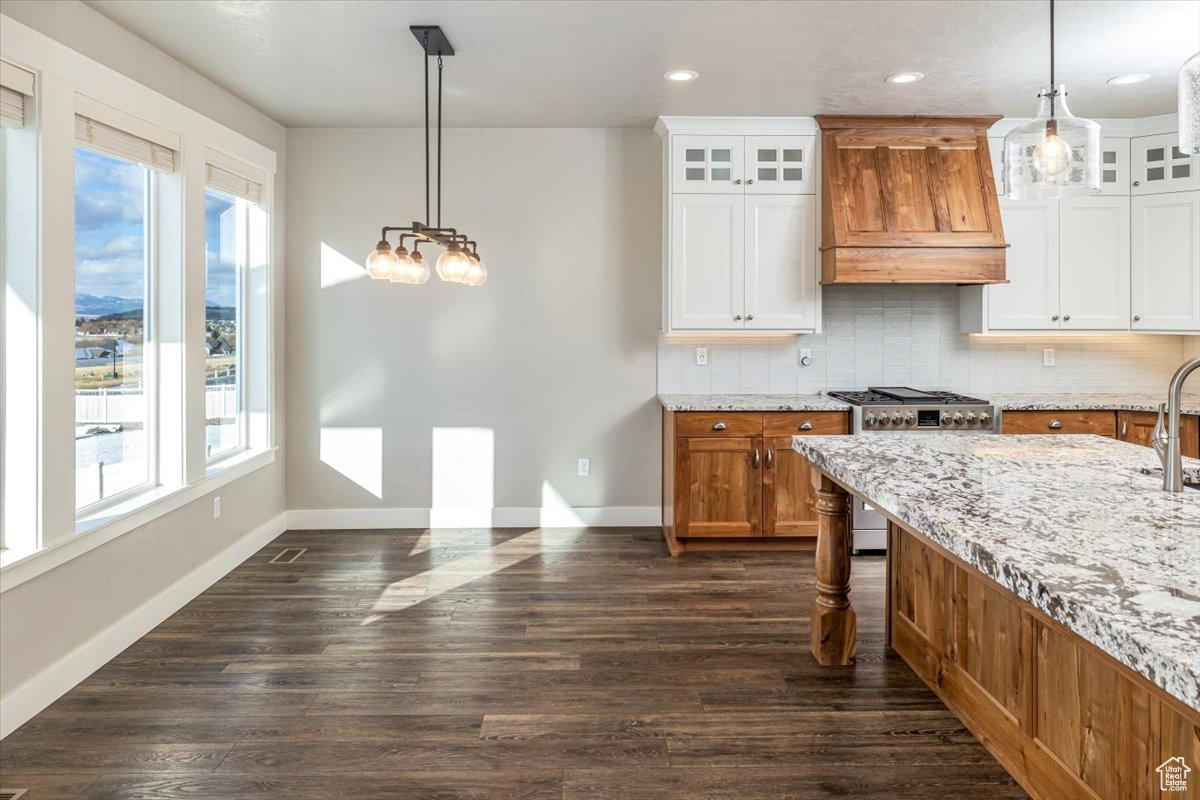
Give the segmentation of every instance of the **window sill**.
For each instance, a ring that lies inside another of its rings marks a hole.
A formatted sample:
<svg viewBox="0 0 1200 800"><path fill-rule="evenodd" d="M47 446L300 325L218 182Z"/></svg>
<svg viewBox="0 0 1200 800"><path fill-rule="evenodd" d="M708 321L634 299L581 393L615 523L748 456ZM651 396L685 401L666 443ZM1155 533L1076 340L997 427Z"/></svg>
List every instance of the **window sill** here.
<svg viewBox="0 0 1200 800"><path fill-rule="evenodd" d="M19 551L12 549L0 551L0 594L63 564L130 531L143 526L219 488L273 463L276 457L276 447L264 450L250 451L222 460L208 468L206 477L188 486L167 488L160 487L146 491L120 503L79 519L76 524L75 534L38 550Z"/></svg>

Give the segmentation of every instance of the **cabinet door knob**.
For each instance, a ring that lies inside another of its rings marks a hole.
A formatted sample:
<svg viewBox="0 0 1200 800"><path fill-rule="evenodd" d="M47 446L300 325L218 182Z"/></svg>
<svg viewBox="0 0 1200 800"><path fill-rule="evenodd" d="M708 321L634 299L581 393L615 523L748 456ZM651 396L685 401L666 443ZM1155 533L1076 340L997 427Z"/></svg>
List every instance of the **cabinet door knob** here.
<svg viewBox="0 0 1200 800"><path fill-rule="evenodd" d="M717 421L712 427L713 430L725 430L727 426L725 422L721 421Z"/></svg>
<svg viewBox="0 0 1200 800"><path fill-rule="evenodd" d="M1139 322L1141 319L1140 315L1134 315L1132 319L1133 319L1134 322Z"/></svg>
<svg viewBox="0 0 1200 800"><path fill-rule="evenodd" d="M742 318L743 318L741 314L737 314L732 318L735 320L742 320Z"/></svg>
<svg viewBox="0 0 1200 800"><path fill-rule="evenodd" d="M1137 187L1141 185L1141 182L1137 180L1135 180L1132 185L1135 187Z"/></svg>
<svg viewBox="0 0 1200 800"><path fill-rule="evenodd" d="M758 448L753 449L753 455L752 466L755 470L759 467L760 461L760 452Z"/></svg>
<svg viewBox="0 0 1200 800"><path fill-rule="evenodd" d="M813 424L809 421L805 421L800 424L799 429L802 430L810 430L813 428Z"/></svg>
<svg viewBox="0 0 1200 800"><path fill-rule="evenodd" d="M739 185L743 183L742 179L734 179L733 182L735 185Z"/></svg>
<svg viewBox="0 0 1200 800"><path fill-rule="evenodd" d="M1048 422L1048 428L1055 430L1062 428L1062 421L1055 419L1053 419Z"/></svg>
<svg viewBox="0 0 1200 800"><path fill-rule="evenodd" d="M1070 315L1064 315L1063 317L1063 321L1068 321L1071 319Z"/></svg>
<svg viewBox="0 0 1200 800"><path fill-rule="evenodd" d="M747 179L746 182L748 184L753 184L755 183L755 179Z"/></svg>
<svg viewBox="0 0 1200 800"><path fill-rule="evenodd" d="M1056 314L1051 317L1051 321L1058 321L1059 319L1059 315Z"/></svg>
<svg viewBox="0 0 1200 800"><path fill-rule="evenodd" d="M752 320L754 319L754 315L752 314L748 314L746 317L747 320Z"/></svg>

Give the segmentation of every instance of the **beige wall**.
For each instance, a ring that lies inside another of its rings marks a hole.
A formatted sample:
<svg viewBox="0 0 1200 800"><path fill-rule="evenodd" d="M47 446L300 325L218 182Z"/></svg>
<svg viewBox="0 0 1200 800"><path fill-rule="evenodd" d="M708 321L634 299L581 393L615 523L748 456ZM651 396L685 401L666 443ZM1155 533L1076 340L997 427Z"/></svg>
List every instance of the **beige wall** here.
<svg viewBox="0 0 1200 800"><path fill-rule="evenodd" d="M659 501L659 407L655 399L655 352L661 293L661 142L650 130L550 129L476 129L447 131L443 221L475 235L491 274L486 287L472 289L431 279L426 286L389 285L368 280L360 266L384 224L403 225L423 216L422 136L419 130L288 130L288 509L431 507L434 427L490 428L494 435L494 507L539 508L547 484L572 506L656 506ZM381 433L381 455L368 448L354 454L352 468L321 452L321 428L360 428ZM363 486L362 476L382 478L382 498ZM578 457L592 458L592 477L577 477Z"/></svg>
<svg viewBox="0 0 1200 800"><path fill-rule="evenodd" d="M274 464L221 488L223 514L219 521L211 520L211 498L206 496L0 595L0 695L6 695L32 678L285 509L282 456ZM285 128L80 3L5 0L3 12L28 26L204 114L276 151L280 158L275 190L276 213L273 221L277 275L275 306L276 339L282 342L284 282L283 255ZM275 358L277 440L282 444L284 348L279 345Z"/></svg>

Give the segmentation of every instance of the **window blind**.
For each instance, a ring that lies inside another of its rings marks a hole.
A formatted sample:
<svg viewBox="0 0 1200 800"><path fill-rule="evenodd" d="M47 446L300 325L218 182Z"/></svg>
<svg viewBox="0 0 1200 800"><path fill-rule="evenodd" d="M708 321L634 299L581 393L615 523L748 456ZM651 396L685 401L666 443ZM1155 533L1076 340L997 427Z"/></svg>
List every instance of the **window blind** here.
<svg viewBox="0 0 1200 800"><path fill-rule="evenodd" d="M224 193L256 203L261 203L263 199L263 189L267 175L264 171L219 152L206 148L206 182L208 186Z"/></svg>
<svg viewBox="0 0 1200 800"><path fill-rule="evenodd" d="M173 172L175 168L176 151L162 145L126 132L77 113L75 125L75 136L77 145L108 155L139 163L150 168L166 172Z"/></svg>
<svg viewBox="0 0 1200 800"><path fill-rule="evenodd" d="M34 96L34 74L5 61L0 61L0 124L22 127L25 122L25 98Z"/></svg>

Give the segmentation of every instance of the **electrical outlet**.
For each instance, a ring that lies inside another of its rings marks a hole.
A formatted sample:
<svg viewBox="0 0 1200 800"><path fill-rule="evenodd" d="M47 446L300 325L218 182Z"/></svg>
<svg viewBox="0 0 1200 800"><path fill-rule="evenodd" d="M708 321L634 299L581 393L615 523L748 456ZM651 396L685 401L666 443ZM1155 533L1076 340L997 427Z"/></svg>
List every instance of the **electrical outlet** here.
<svg viewBox="0 0 1200 800"><path fill-rule="evenodd" d="M800 347L798 361L801 367L809 367L812 363L812 352L811 348L801 348Z"/></svg>
<svg viewBox="0 0 1200 800"><path fill-rule="evenodd" d="M697 366L708 366L708 347L697 347L695 350L695 362Z"/></svg>
<svg viewBox="0 0 1200 800"><path fill-rule="evenodd" d="M581 477L586 477L590 476L590 458L578 458L578 475Z"/></svg>
<svg viewBox="0 0 1200 800"><path fill-rule="evenodd" d="M215 520L220 518L221 514L221 500L220 496L216 496L213 501L213 519Z"/></svg>
<svg viewBox="0 0 1200 800"><path fill-rule="evenodd" d="M1043 367L1051 367L1055 366L1055 349L1043 349Z"/></svg>

